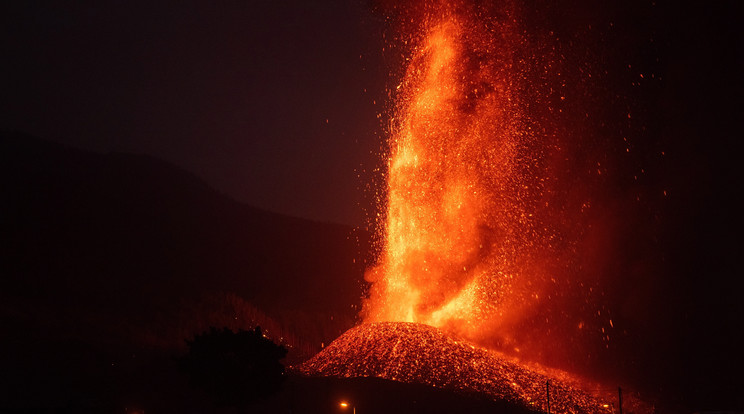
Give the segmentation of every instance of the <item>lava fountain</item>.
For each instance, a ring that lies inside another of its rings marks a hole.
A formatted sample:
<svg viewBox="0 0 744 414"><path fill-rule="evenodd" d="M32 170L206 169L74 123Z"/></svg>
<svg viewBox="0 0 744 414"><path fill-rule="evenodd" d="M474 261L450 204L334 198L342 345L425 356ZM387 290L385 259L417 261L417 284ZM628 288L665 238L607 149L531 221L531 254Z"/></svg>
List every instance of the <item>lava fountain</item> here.
<svg viewBox="0 0 744 414"><path fill-rule="evenodd" d="M438 4L423 12L419 34L411 36L412 55L403 80L397 87L398 104L393 116L388 167L384 248L379 264L366 274L372 286L363 310L366 322L391 321L416 322L434 326L478 342L493 342L494 336L506 341L555 277L549 275L551 252L563 238L548 216L551 200L547 155L554 143L543 135L546 128L530 116L535 103L526 101L534 84L530 82L530 62L523 57L527 45L514 18L505 16L497 21L478 18L478 12L461 4Z"/></svg>

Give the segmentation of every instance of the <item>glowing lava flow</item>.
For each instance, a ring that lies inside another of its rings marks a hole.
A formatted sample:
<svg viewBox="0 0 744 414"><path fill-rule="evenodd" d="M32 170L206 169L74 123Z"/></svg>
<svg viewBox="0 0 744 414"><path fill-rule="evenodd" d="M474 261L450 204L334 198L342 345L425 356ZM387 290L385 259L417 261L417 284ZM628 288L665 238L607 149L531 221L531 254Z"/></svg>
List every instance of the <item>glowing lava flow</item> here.
<svg viewBox="0 0 744 414"><path fill-rule="evenodd" d="M553 236L551 228L539 221L536 206L541 200L544 181L535 172L541 161L534 143L535 139L520 99L522 89L527 87L514 47L521 42L510 22L488 25L455 10L459 7L442 7L425 18L423 40L416 46L404 79L398 87L398 106L393 124L388 171L388 193L384 251L379 264L368 272L367 278L372 284L364 315L367 322L384 321L418 322L438 327L476 341L499 330L503 333L520 320L521 310L540 294L544 279L540 256Z"/></svg>
<svg viewBox="0 0 744 414"><path fill-rule="evenodd" d="M504 400L529 409L548 410L548 398L546 386L549 380L551 413L611 413L612 395L597 397L584 391L575 380L559 371L548 371L534 366L528 367L497 352L476 347L446 335L436 328L420 324L390 322L360 325L348 331L320 353L297 368L302 374L341 377L378 377L402 382L427 384L437 387L483 393L497 400Z"/></svg>

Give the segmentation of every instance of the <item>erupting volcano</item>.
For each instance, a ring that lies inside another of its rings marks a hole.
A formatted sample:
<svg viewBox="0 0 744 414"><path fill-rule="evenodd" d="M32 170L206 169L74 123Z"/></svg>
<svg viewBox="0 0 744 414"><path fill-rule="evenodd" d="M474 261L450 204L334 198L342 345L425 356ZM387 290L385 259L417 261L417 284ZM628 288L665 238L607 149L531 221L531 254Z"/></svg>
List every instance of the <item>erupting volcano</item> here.
<svg viewBox="0 0 744 414"><path fill-rule="evenodd" d="M593 329L597 342L610 341L598 318L605 317L589 296L592 286L575 275L578 242L583 230L580 215L591 203L578 203L558 171L567 156L563 148L568 141L552 117L558 116L565 81L561 81L559 61L551 56L550 49L529 36L521 25L516 6L472 6L457 2L435 2L401 11L407 66L403 78L395 87L396 104L391 113L385 208L383 243L378 263L366 273L371 287L362 311L365 324L348 332L300 369L310 375L369 376L471 390L541 409L547 409L545 385L549 380L560 392L552 408L557 412L599 412L609 409L608 399L589 395L565 373L527 365L506 355L518 355L523 360L540 361L544 346L560 348L554 339L573 340L571 329Z"/></svg>

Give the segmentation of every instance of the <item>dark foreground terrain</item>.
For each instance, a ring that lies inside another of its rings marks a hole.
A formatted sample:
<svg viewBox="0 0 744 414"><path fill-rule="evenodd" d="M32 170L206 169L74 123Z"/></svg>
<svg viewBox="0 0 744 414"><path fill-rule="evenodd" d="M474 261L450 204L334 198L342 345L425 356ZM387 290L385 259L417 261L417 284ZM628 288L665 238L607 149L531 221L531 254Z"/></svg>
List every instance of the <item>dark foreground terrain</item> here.
<svg viewBox="0 0 744 414"><path fill-rule="evenodd" d="M354 407L357 413L461 413L524 414L532 412L505 402L495 402L482 396L464 394L417 384L407 384L375 378L340 379L336 378L312 378L295 375L289 375L280 391L251 405L240 408L229 408L217 406L199 391L189 387L182 377L173 375L175 364L163 364L162 366L152 365L146 369L110 377L102 377L102 382L76 393L70 393L71 386L62 384L61 392L67 392L68 400L58 405L29 404L23 407L5 408L1 412L16 413L215 413L344 413L351 414ZM341 402L346 402L350 405L346 408L341 407Z"/></svg>
<svg viewBox="0 0 744 414"><path fill-rule="evenodd" d="M360 378L348 379L291 377L281 393L254 406L254 412L265 412L350 413L353 403L358 414L371 413L506 413L519 414L531 412L505 402L495 402L482 396L464 394L417 384L407 384L375 378ZM341 400L346 402L350 405L345 411L340 405Z"/></svg>

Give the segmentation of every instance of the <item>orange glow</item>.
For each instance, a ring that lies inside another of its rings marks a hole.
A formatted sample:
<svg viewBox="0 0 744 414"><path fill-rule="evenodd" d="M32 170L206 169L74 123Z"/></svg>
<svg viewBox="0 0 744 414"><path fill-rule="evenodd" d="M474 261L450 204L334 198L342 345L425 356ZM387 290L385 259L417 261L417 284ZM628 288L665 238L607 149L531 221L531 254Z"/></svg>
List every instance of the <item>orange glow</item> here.
<svg viewBox="0 0 744 414"><path fill-rule="evenodd" d="M340 406L344 408L348 407L348 403L344 402L342 402L341 401Z"/></svg>
<svg viewBox="0 0 744 414"><path fill-rule="evenodd" d="M526 364L496 351L475 347L456 338L447 335L437 328L420 324L383 322L360 325L346 332L323 351L296 368L302 374L313 376L349 377L377 377L401 382L427 384L434 387L482 393L496 400L505 400L526 408L536 406L543 410L547 409L546 381L550 382L550 399L551 413L610 413L608 402L614 397L614 388L598 391L598 385L581 380L563 371L550 369L534 364ZM650 407L628 394L626 406L634 412L651 412ZM586 389L596 390L589 393Z"/></svg>
<svg viewBox="0 0 744 414"><path fill-rule="evenodd" d="M443 6L424 19L422 40L415 46L404 79L397 89L397 107L391 129L387 182L388 186L384 249L378 265L368 271L367 279L373 283L364 310L365 322L389 321L416 322L435 326L477 341L488 333L499 332L503 337L520 320L522 309L539 298L544 281L540 257L550 238L555 236L549 226L541 222L535 204L541 201L544 179L534 172L541 167L541 160L530 145L535 139L519 92L526 86L513 45L519 43L516 29L506 23L490 28L453 6Z"/></svg>
<svg viewBox="0 0 744 414"><path fill-rule="evenodd" d="M364 323L350 330L297 369L307 375L346 377L375 377L485 394L497 400L509 400L523 407L561 413L609 413L614 391L555 368L570 351L584 362L592 357L584 339L600 339L605 349L616 326L605 307L595 308L593 272L581 270L595 245L578 252L602 237L586 240L593 203L589 188L579 184L567 144L583 141L570 135L570 118L556 120L562 105L575 101L567 93L555 55L550 53L550 41L530 43L528 30L520 26L515 4L432 0L400 13L412 13L401 20L406 70L401 82L393 87L396 105L391 114L387 160L387 194L382 200L382 248L376 264L365 275L371 286L363 307ZM608 175L606 166L599 162L587 169L593 177ZM640 399L634 412L652 412ZM605 327L594 326L599 319L609 321ZM549 402L545 384L550 381Z"/></svg>

